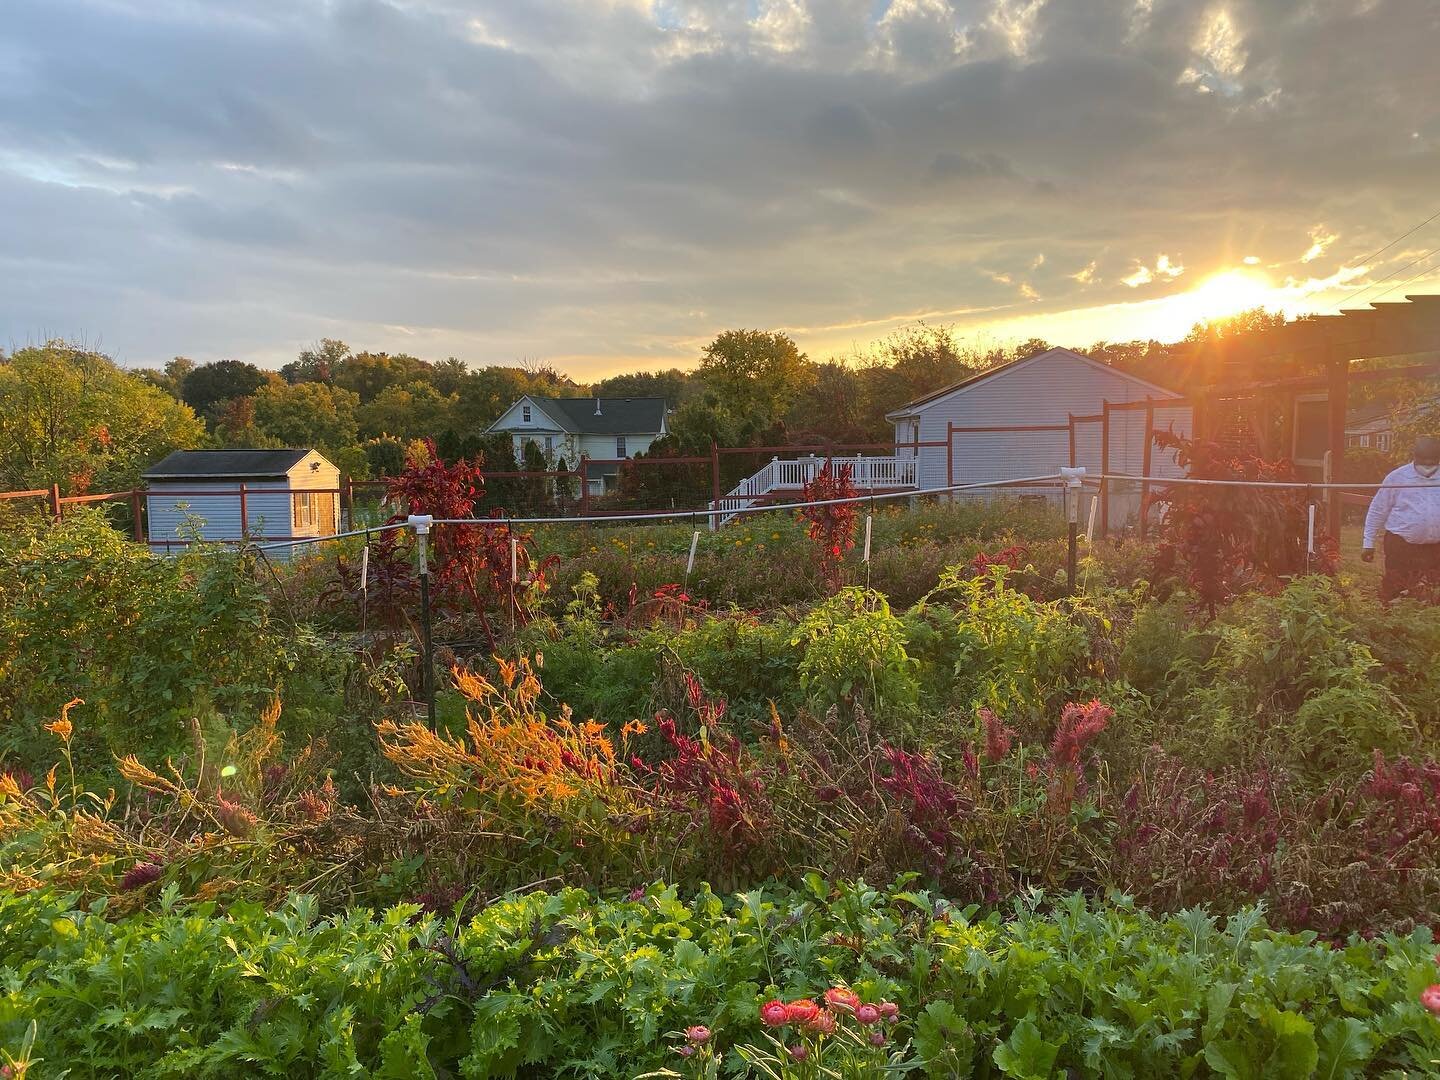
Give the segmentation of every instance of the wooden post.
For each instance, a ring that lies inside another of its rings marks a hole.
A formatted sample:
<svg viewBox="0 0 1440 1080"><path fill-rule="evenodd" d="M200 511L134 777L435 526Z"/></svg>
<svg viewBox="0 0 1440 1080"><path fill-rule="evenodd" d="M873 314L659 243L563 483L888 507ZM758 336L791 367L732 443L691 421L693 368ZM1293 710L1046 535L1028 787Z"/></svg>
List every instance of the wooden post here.
<svg viewBox="0 0 1440 1080"><path fill-rule="evenodd" d="M248 516L247 485L243 480L239 485L239 501L240 517L241 539L248 539Z"/></svg>
<svg viewBox="0 0 1440 1080"><path fill-rule="evenodd" d="M344 481L344 510L346 517L346 522L343 526L344 530L350 530L354 528L355 513L354 496L354 485L353 478L347 474Z"/></svg>
<svg viewBox="0 0 1440 1080"><path fill-rule="evenodd" d="M1111 404L1107 401L1102 402L1101 462L1100 497L1100 536L1108 537L1110 492L1110 482L1106 477L1110 471L1110 420Z"/></svg>
<svg viewBox="0 0 1440 1080"><path fill-rule="evenodd" d="M954 465L953 454L953 432L954 426L953 422L947 421L946 453L947 457L947 472L946 487L954 487L953 469ZM948 496L953 499L953 492Z"/></svg>
<svg viewBox="0 0 1440 1080"><path fill-rule="evenodd" d="M1329 421L1329 446L1331 462L1331 479L1335 482L1341 482L1344 460L1346 418L1348 409L1348 360L1338 360L1327 358ZM1338 489L1330 489L1327 507L1327 532L1338 542L1340 535L1343 501L1342 492Z"/></svg>
<svg viewBox="0 0 1440 1080"><path fill-rule="evenodd" d="M1071 468L1077 467L1077 436L1075 424L1075 417L1073 413L1067 413L1068 435L1068 463Z"/></svg>
<svg viewBox="0 0 1440 1080"><path fill-rule="evenodd" d="M588 460L588 455L582 452L577 462L577 472L579 487L579 516L583 518L588 516L589 511Z"/></svg>
<svg viewBox="0 0 1440 1080"><path fill-rule="evenodd" d="M1148 524L1149 478L1152 466L1152 448L1154 424L1154 402L1147 394L1146 403L1142 455L1142 479L1139 509L1139 538L1143 541L1147 538Z"/></svg>
<svg viewBox="0 0 1440 1080"><path fill-rule="evenodd" d="M142 494L141 489L136 488L131 490L130 497L132 515L134 540L142 543L146 540L142 514Z"/></svg>
<svg viewBox="0 0 1440 1080"><path fill-rule="evenodd" d="M712 518L711 525L712 531L717 530L720 522L719 514L721 493L720 466L718 447L714 439L711 439L711 472L712 494L712 508L715 512Z"/></svg>
<svg viewBox="0 0 1440 1080"><path fill-rule="evenodd" d="M63 512L63 505L61 501L60 489L58 483L53 483L51 487L49 495L50 511L53 521L58 522L62 520Z"/></svg>

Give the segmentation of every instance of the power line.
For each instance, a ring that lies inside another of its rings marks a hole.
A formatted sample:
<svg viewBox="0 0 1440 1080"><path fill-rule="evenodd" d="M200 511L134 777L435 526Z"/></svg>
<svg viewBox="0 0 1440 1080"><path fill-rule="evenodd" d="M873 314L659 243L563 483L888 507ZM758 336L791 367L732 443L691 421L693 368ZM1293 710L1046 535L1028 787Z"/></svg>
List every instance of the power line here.
<svg viewBox="0 0 1440 1080"><path fill-rule="evenodd" d="M1398 268L1390 273L1359 289L1344 298L1335 305L1338 309L1360 295L1395 276L1440 251L1440 247L1436 247ZM1393 287L1386 292L1393 291Z"/></svg>
<svg viewBox="0 0 1440 1080"><path fill-rule="evenodd" d="M1358 261L1365 263L1387 250L1440 217L1440 209L1405 233L1373 252Z"/></svg>
<svg viewBox="0 0 1440 1080"><path fill-rule="evenodd" d="M1437 267L1432 266L1391 287L1372 299L1369 303L1374 304L1396 290L1408 287L1411 283L1420 279L1436 271ZM1433 250L1430 254L1434 254Z"/></svg>

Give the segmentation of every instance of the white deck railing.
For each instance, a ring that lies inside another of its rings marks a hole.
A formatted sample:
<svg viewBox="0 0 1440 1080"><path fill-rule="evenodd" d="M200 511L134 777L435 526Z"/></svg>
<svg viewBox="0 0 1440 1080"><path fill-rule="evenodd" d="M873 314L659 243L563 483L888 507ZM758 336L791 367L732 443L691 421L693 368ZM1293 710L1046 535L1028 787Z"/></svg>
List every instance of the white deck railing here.
<svg viewBox="0 0 1440 1080"><path fill-rule="evenodd" d="M917 459L888 456L867 456L824 458L812 456L803 458L782 460L775 457L755 473L744 480L719 500L717 524L726 524L736 516L736 512L751 507L775 492L799 492L821 472L828 459L836 473L845 465L851 469L851 484L859 490L918 488Z"/></svg>

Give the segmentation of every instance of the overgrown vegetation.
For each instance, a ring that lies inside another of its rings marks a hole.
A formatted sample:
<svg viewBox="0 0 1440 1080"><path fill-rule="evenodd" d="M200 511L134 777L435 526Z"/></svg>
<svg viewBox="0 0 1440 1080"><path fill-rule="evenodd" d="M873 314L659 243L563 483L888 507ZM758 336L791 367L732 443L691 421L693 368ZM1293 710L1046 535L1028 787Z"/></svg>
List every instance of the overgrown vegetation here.
<svg viewBox="0 0 1440 1080"><path fill-rule="evenodd" d="M1263 588L1211 602L1180 575L1142 578L1153 552L1132 544L1099 544L1082 560L1078 593L1065 596L1057 522L1002 503L876 514L869 567L843 541L860 523L819 519L823 543L843 550L829 569L814 559L816 518L778 516L706 535L687 581L688 528L606 529L523 538L512 602L508 535L479 528L436 545L439 725L423 723L408 551L370 552L371 592L357 590L358 548L288 566L198 546L177 560L154 560L90 512L4 539L0 555L0 1048L38 1077L83 1058L95 1072L230 1075L238 1068L407 1075L811 1074L821 1063L867 1077L886 1067L939 1075L1363 1075L1434 1070L1440 1026L1421 999L1435 981L1430 928L1440 904L1440 767L1430 754L1440 710L1440 609L1404 602L1384 607L1339 576L1272 575ZM439 464L401 483L473 502L478 478ZM766 1002L801 1011L767 1025Z"/></svg>

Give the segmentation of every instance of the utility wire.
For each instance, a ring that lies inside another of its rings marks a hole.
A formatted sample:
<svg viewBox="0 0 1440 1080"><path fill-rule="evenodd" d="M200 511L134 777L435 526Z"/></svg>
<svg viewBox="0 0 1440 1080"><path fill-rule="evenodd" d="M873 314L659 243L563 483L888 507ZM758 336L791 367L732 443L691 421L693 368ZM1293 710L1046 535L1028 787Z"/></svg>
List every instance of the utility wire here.
<svg viewBox="0 0 1440 1080"><path fill-rule="evenodd" d="M1377 303L1385 297L1398 289L1402 289L1409 286L1414 282L1421 279L1437 270L1437 267L1433 266L1423 270L1400 283L1391 287L1371 300L1371 304ZM1434 254L1433 250L1430 254Z"/></svg>
<svg viewBox="0 0 1440 1080"><path fill-rule="evenodd" d="M1338 309L1358 296L1426 259L1440 251L1440 247L1436 247L1384 276L1345 297L1335 305ZM1369 302L1374 303L1379 297ZM1386 292L1393 291L1393 287Z"/></svg>
<svg viewBox="0 0 1440 1080"><path fill-rule="evenodd" d="M1370 254L1363 257L1359 262L1365 263L1377 256L1426 226L1431 222L1440 217L1440 210L1438 210L1423 221L1406 232Z"/></svg>

